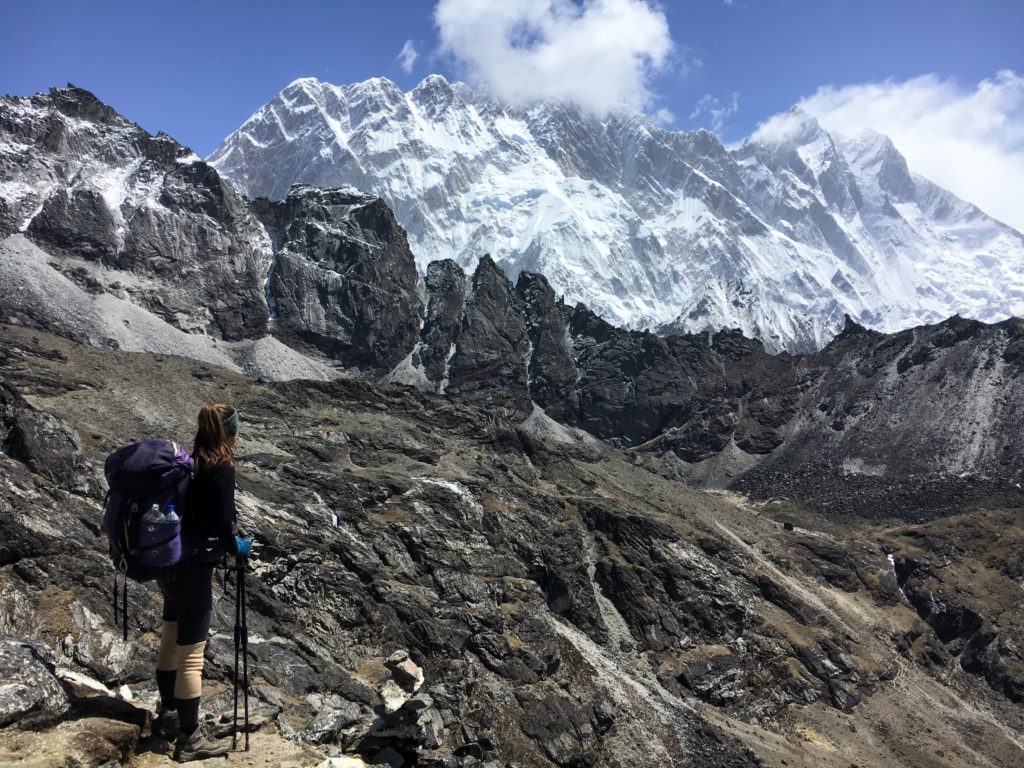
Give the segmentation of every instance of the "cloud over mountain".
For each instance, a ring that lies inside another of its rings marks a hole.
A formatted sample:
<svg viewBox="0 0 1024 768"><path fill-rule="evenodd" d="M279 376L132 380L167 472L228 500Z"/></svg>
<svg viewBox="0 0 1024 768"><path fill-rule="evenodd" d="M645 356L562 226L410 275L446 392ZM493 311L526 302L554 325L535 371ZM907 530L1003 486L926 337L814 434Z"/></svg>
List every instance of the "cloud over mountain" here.
<svg viewBox="0 0 1024 768"><path fill-rule="evenodd" d="M1024 232L1024 209L1019 192L1024 188L1024 77L1011 70L1003 70L970 89L930 74L902 82L894 81L819 88L815 94L801 101L801 107L819 120L825 128L848 135L870 129L889 136L905 156L911 168L1019 230Z"/></svg>
<svg viewBox="0 0 1024 768"><path fill-rule="evenodd" d="M506 0L499 4L486 0L439 0L434 13L443 52L453 56L470 82L487 88L498 99L516 106L547 98L571 102L592 113L602 114L621 106L640 111L650 110L655 99L648 85L653 75L666 65L673 47L665 14L644 0L589 0L581 6L567 0Z"/></svg>

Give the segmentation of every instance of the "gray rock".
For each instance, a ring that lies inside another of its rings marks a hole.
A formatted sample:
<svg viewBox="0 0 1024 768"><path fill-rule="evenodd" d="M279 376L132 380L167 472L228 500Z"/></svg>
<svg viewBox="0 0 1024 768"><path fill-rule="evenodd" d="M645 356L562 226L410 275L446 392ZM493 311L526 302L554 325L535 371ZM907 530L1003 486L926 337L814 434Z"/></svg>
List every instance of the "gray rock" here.
<svg viewBox="0 0 1024 768"><path fill-rule="evenodd" d="M321 744L339 741L342 731L360 721L361 714L358 706L350 702L344 702L340 708L325 709L318 713L311 723L304 728L297 736L299 740L314 744Z"/></svg>
<svg viewBox="0 0 1024 768"><path fill-rule="evenodd" d="M0 724L0 728L16 722L23 728L43 728L53 725L71 710L70 700L66 691L55 675L55 670L36 645L12 639L0 639Z"/></svg>
<svg viewBox="0 0 1024 768"><path fill-rule="evenodd" d="M254 209L273 235L274 259L267 284L268 298L274 308L278 328L285 337L314 348L345 365L379 373L393 369L412 349L418 336L423 306L418 290L418 276L404 231L398 226L390 209L378 198L341 190L322 190L297 185L281 203L262 199L253 202Z"/></svg>
<svg viewBox="0 0 1024 768"><path fill-rule="evenodd" d="M447 392L464 401L487 408L507 418L523 419L532 411L526 373L531 349L523 306L510 281L488 256L483 256L473 275L458 337L455 342L455 354L450 363Z"/></svg>
<svg viewBox="0 0 1024 768"><path fill-rule="evenodd" d="M34 472L64 485L73 484L77 479L80 466L84 459L82 444L75 430L51 414L33 409L21 408L17 412L2 448L5 452L23 462Z"/></svg>
<svg viewBox="0 0 1024 768"><path fill-rule="evenodd" d="M261 285L269 248L261 228L242 197L210 166L164 134L151 136L82 89L70 86L26 99L0 100L0 131L9 138L32 148L30 152L3 155L0 172L7 177L17 175L31 192L5 202L3 219L16 219L0 230L24 229L27 236L53 256L57 267L92 293L123 291L174 327L231 340L258 338L266 334L268 313Z"/></svg>

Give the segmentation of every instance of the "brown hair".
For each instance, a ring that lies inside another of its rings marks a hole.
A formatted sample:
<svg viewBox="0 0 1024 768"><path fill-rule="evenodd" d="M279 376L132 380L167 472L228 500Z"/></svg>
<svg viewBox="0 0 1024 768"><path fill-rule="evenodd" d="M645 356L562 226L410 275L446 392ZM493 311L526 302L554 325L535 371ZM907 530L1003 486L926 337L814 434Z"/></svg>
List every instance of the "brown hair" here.
<svg viewBox="0 0 1024 768"><path fill-rule="evenodd" d="M225 422L236 412L233 407L224 403L209 403L202 407L198 416L198 427L193 448L192 455L196 462L197 472L223 461L234 464L233 449L238 434L229 434L225 428Z"/></svg>

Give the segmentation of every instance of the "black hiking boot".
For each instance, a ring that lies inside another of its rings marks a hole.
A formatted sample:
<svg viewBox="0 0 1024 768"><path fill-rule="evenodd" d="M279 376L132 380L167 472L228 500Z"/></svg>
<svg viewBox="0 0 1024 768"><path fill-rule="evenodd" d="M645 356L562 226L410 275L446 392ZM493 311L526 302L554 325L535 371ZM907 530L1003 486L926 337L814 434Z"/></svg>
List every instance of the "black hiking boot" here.
<svg viewBox="0 0 1024 768"><path fill-rule="evenodd" d="M157 716L152 723L151 730L152 734L157 737L167 741L172 741L178 736L179 730L179 717L177 711L161 707Z"/></svg>
<svg viewBox="0 0 1024 768"><path fill-rule="evenodd" d="M189 735L178 733L174 754L174 759L180 763L227 755L230 750L230 741L225 739L221 740L214 740L204 726L200 725Z"/></svg>

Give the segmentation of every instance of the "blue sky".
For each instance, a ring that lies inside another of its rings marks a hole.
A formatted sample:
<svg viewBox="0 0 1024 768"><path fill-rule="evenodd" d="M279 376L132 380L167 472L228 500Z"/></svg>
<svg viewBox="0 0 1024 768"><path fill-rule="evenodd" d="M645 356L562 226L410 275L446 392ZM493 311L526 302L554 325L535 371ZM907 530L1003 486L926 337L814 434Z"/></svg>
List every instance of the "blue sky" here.
<svg viewBox="0 0 1024 768"><path fill-rule="evenodd" d="M338 84L383 75L407 89L435 70L454 80L467 72L451 55L438 54L439 39L430 0L388 0L384 2L219 2L6 0L0 12L0 93L24 95L70 81L93 92L151 132L163 130L203 155L296 76L313 76ZM657 3L666 20L674 50L647 84L654 99L650 110L666 109L675 116L667 125L674 128L712 127L714 117L708 109L691 118L698 102L720 110L718 131L727 142L747 136L758 123L827 85L835 86L932 74L970 87L1004 68L1024 73L1024 2L1009 0L697 0ZM409 39L419 54L409 73L395 57Z"/></svg>

